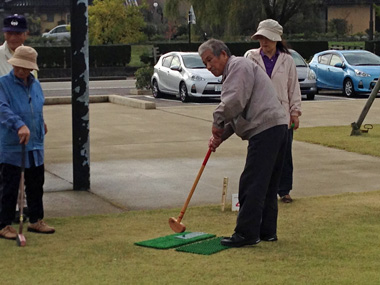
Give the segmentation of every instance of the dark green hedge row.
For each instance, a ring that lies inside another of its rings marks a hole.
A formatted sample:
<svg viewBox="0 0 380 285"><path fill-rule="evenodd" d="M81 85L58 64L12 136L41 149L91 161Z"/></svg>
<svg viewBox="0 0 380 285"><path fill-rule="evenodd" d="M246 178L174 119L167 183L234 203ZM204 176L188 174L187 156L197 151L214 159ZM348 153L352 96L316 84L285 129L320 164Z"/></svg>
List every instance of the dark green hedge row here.
<svg viewBox="0 0 380 285"><path fill-rule="evenodd" d="M314 54L329 49L328 41L288 41L287 43L288 47L297 51L302 57L308 61L312 58Z"/></svg>
<svg viewBox="0 0 380 285"><path fill-rule="evenodd" d="M111 46L89 46L89 67L124 67L130 62L131 56L131 45L113 45ZM40 68L71 68L71 46L61 46L59 47L34 47L38 53L38 64Z"/></svg>
<svg viewBox="0 0 380 285"><path fill-rule="evenodd" d="M309 59L316 53L328 49L328 41L288 41L287 45L301 54L305 59ZM168 43L163 44L155 44L154 46L159 48L159 53L162 54L172 51L192 51L197 52L198 48L201 43L190 43L192 44L184 43L173 43L175 44ZM233 55L239 56L243 56L247 50L259 47L259 42L255 41L250 42L236 43L226 43L230 50Z"/></svg>
<svg viewBox="0 0 380 285"><path fill-rule="evenodd" d="M155 44L154 46L159 48L159 52L160 54L164 54L171 51L176 51L189 52L187 51L197 52L199 46L203 43L190 43L192 44L184 43L176 43L172 44L170 43L167 43L163 44ZM245 52L249 49L260 47L258 42L248 42L246 43L226 43L230 50L233 55L240 56L244 55Z"/></svg>
<svg viewBox="0 0 380 285"><path fill-rule="evenodd" d="M366 41L365 44L365 50L375 53L376 55L380 55L380 41Z"/></svg>

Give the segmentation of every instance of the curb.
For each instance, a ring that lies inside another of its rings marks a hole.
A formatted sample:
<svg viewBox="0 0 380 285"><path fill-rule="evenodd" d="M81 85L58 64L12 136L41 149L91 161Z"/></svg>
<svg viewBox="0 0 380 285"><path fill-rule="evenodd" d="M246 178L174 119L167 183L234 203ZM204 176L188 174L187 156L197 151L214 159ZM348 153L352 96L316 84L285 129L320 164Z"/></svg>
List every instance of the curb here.
<svg viewBox="0 0 380 285"><path fill-rule="evenodd" d="M150 102L132 98L125 97L117 95L94 95L89 97L89 103L101 103L108 102L116 104L123 105L135 108L144 109L156 109L156 105L154 102ZM46 97L44 105L71 104L72 98L68 96L63 96L59 97Z"/></svg>

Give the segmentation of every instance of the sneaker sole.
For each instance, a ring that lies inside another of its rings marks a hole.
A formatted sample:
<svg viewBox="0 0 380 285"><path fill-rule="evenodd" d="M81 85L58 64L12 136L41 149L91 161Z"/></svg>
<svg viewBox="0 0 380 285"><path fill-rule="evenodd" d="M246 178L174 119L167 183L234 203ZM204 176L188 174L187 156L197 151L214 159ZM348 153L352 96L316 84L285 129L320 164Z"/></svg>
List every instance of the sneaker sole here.
<svg viewBox="0 0 380 285"><path fill-rule="evenodd" d="M2 236L0 236L0 238L10 240L16 240L17 236L13 238L9 238Z"/></svg>
<svg viewBox="0 0 380 285"><path fill-rule="evenodd" d="M33 229L28 228L27 231L30 232L44 234L51 234L55 233L55 231L47 232L43 232Z"/></svg>

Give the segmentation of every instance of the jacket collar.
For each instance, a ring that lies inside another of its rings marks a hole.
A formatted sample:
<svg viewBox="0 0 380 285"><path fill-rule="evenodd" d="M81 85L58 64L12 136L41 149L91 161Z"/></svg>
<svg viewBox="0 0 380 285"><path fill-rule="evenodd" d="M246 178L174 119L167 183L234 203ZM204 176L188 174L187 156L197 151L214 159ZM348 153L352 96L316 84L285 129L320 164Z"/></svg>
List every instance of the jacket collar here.
<svg viewBox="0 0 380 285"><path fill-rule="evenodd" d="M13 79L16 83L24 85L23 80L19 78L14 75L14 69L12 69L9 74L10 74ZM31 72L30 75L29 75L27 80L28 82L27 81L27 86L30 86L35 80L34 76Z"/></svg>

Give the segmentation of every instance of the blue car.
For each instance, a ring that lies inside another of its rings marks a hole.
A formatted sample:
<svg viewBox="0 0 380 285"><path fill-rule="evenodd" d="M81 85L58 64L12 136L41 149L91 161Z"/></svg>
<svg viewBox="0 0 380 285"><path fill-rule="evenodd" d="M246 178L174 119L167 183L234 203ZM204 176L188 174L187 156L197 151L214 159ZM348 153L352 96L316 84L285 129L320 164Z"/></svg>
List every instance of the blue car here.
<svg viewBox="0 0 380 285"><path fill-rule="evenodd" d="M363 50L327 50L314 55L312 60L309 65L316 75L317 91L322 89L335 90L342 90L343 94L348 97L357 95L370 93L377 81L380 74L380 57L370 52Z"/></svg>

